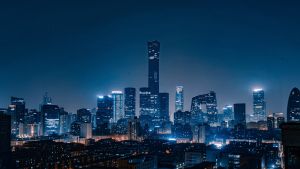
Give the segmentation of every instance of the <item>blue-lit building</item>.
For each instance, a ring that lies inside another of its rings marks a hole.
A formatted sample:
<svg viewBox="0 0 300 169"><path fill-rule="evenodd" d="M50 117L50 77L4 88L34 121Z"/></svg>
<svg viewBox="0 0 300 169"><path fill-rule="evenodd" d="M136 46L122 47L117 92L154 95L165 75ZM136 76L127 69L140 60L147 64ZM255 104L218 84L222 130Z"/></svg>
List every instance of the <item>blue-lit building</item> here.
<svg viewBox="0 0 300 169"><path fill-rule="evenodd" d="M125 96L124 103L124 110L125 118L132 119L135 117L136 105L136 89L134 88L129 87L124 89L124 98Z"/></svg>
<svg viewBox="0 0 300 169"><path fill-rule="evenodd" d="M192 122L195 123L199 123L206 122L210 124L211 126L215 126L218 122L218 114L217 103L216 94L214 91L210 91L209 93L201 95L196 96L192 98L191 110L192 116ZM203 110L202 105L205 105L206 111Z"/></svg>
<svg viewBox="0 0 300 169"><path fill-rule="evenodd" d="M59 134L60 126L60 108L56 105L43 105L41 108L42 117L43 121L43 133L46 137L47 136L54 134Z"/></svg>
<svg viewBox="0 0 300 169"><path fill-rule="evenodd" d="M287 112L287 120L288 122L293 121L300 121L300 92L298 88L293 88L291 92L290 93L288 101Z"/></svg>
<svg viewBox="0 0 300 169"><path fill-rule="evenodd" d="M183 86L176 86L175 102L175 111L180 111L178 110L183 111L184 111L184 93Z"/></svg>
<svg viewBox="0 0 300 169"><path fill-rule="evenodd" d="M253 117L255 122L260 121L266 121L266 104L264 98L264 90L260 89L254 89L253 92Z"/></svg>
<svg viewBox="0 0 300 169"><path fill-rule="evenodd" d="M170 120L169 111L169 93L159 93L160 110L160 119L163 121L168 121Z"/></svg>
<svg viewBox="0 0 300 169"><path fill-rule="evenodd" d="M123 100L123 95L122 91L112 91L113 107L113 117L112 121L113 123L117 123L120 119L124 118Z"/></svg>
<svg viewBox="0 0 300 169"><path fill-rule="evenodd" d="M97 129L98 134L103 135L109 134L110 130L110 122L112 121L113 115L113 100L111 96L99 96L97 100L97 106L96 119Z"/></svg>
<svg viewBox="0 0 300 169"><path fill-rule="evenodd" d="M223 121L230 122L228 121L234 120L233 107L231 105L227 105L223 107Z"/></svg>
<svg viewBox="0 0 300 169"><path fill-rule="evenodd" d="M23 133L23 128L25 120L25 113L26 115L28 110L25 107L25 102L23 98L13 97L11 97L11 103L9 106L8 111L11 116L12 121L11 127L12 131L12 135L16 136L24 134Z"/></svg>
<svg viewBox="0 0 300 169"><path fill-rule="evenodd" d="M139 103L140 107L140 115L148 115L152 117L153 116L152 111L153 113L151 106L151 94L150 89L146 87L142 87L141 89L140 87L140 93L139 91L140 100L139 98L140 104Z"/></svg>

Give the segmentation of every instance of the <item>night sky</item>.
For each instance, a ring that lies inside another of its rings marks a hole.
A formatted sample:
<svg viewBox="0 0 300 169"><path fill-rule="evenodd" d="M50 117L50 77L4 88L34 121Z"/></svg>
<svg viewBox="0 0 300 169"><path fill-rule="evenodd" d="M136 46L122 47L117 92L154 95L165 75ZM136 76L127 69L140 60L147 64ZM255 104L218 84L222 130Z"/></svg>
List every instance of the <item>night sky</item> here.
<svg viewBox="0 0 300 169"><path fill-rule="evenodd" d="M37 108L41 102L43 94L47 91L52 98L54 103L64 107L69 112L83 107L90 108L96 107L96 95L101 94L107 94L114 89L122 89L126 87L142 87L147 86L147 50L146 41L151 40L159 40L161 44L160 67L160 92L170 92L170 111L174 112L175 85L183 85L185 92L185 108L189 110L191 97L213 90L217 93L218 104L220 109L225 104L231 104L239 102L247 102L248 113L252 112L252 95L251 90L257 86L266 89L267 112L286 112L287 99L290 91L293 87L300 87L300 2L284 0L232 1L225 0L171 1L109 1L105 2L101 0L84 1L40 1L0 1L0 57L1 61L0 72L0 107L7 107L11 96L24 97L29 108Z"/></svg>

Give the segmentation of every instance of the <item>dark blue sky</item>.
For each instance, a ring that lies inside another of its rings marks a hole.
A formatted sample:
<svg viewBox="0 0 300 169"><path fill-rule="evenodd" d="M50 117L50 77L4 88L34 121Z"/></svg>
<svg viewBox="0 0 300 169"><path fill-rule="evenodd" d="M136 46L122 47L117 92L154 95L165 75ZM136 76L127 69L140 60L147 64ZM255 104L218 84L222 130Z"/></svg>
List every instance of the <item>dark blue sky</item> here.
<svg viewBox="0 0 300 169"><path fill-rule="evenodd" d="M25 97L29 108L37 108L45 91L48 91L55 104L65 107L67 111L73 111L82 107L96 107L96 94L105 94L114 89L122 89L129 86L140 88L147 85L147 60L146 41L156 39L161 42L160 77L161 91L170 92L170 110L174 110L174 94L176 85L183 85L185 89L186 108L190 108L191 97L211 90L216 91L219 107L238 102L246 102L249 113L252 108L251 101L251 89L255 87L263 87L266 91L267 110L272 112L285 111L289 92L295 86L300 87L300 19L300 3L296 1L279 0L237 1L212 0L198 1L110 1L105 2L100 0L84 1L14 1L0 2L0 56L1 60L0 73L0 106L7 107L10 96Z"/></svg>

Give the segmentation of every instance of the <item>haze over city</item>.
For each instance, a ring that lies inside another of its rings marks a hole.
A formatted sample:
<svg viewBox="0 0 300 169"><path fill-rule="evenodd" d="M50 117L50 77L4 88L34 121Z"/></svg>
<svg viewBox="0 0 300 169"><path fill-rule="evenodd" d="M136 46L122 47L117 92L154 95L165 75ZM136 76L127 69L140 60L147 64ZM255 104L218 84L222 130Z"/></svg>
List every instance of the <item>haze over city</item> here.
<svg viewBox="0 0 300 169"><path fill-rule="evenodd" d="M290 90L294 87L300 87L298 63L300 53L299 46L299 1L261 1L257 2L227 1L192 1L185 3L178 1L165 1L137 2L133 1L119 2L82 1L62 2L39 1L31 2L26 1L17 3L9 2L1 2L0 9L2 26L0 28L0 55L2 63L0 70L1 79L0 88L0 105L5 108L9 103L10 96L24 97L29 108L37 108L41 101L44 93L48 92L54 103L64 107L68 111L75 112L80 107L95 108L97 95L108 94L113 90L117 89L121 90L125 87L134 87L138 88L147 86L147 40L159 40L161 44L160 59L160 90L170 93L170 113L174 112L175 85L183 85L185 89L185 108L189 111L191 104L191 98L199 94L212 90L217 93L218 106L220 110L225 104L241 102L247 103L247 113L252 113L252 89L259 87L265 89L265 99L267 103L267 112L286 112L287 101Z"/></svg>

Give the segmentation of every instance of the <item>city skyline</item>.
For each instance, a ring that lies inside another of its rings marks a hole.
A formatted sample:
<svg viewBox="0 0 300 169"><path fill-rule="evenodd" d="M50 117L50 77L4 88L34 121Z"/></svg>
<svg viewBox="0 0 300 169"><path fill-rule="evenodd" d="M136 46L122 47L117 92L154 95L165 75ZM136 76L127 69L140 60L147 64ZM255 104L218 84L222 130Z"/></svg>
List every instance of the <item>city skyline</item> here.
<svg viewBox="0 0 300 169"><path fill-rule="evenodd" d="M0 107L7 107L10 96L23 97L30 108L37 108L45 92L49 92L53 102L73 113L82 107L91 108L96 107L96 95L101 94L106 94L113 90L122 90L126 87L132 87L139 88L147 85L147 54L146 41L158 39L161 43L160 64L160 91L170 93L170 112L174 113L175 86L182 85L185 89L185 108L189 108L193 97L211 90L217 93L218 105L219 109L228 104L243 102L247 103L247 114L252 113L252 89L258 87L264 88L267 107L267 112L286 112L288 94L292 88L300 86L300 81L295 78L300 73L297 67L300 53L297 47L298 43L296 39L300 36L298 31L299 25L297 21L299 14L297 10L298 2L288 2L272 1L272 6L266 1L261 2L259 8L255 2L247 3L243 2L229 3L195 2L183 5L178 1L154 3L150 4L142 2L132 5L134 2L117 6L111 3L91 2L81 2L75 1L71 4L59 4L42 2L30 5L4 3L2 12L7 15L7 9L14 9L18 12L3 20L4 26L0 28L2 37L0 55L4 64L0 69L2 79L1 88ZM106 7L122 10L122 16L108 11ZM19 24L24 25L24 20L28 21L23 28L16 30ZM39 10L39 5L46 5L45 10ZM45 18L31 17L36 14ZM178 14L177 9L181 9L182 13ZM9 21L16 20L15 24ZM136 13L141 13L137 18ZM57 13L52 12L57 9ZM246 19L247 23L242 21Z"/></svg>

